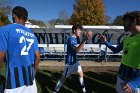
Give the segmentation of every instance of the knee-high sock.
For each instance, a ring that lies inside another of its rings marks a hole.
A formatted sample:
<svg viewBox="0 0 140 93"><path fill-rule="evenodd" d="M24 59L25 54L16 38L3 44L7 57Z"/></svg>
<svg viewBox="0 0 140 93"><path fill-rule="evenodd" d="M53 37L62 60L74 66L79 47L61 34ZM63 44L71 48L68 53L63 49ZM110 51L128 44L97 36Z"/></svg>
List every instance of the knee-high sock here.
<svg viewBox="0 0 140 93"><path fill-rule="evenodd" d="M83 92L86 92L85 86L84 82L83 77L79 77L79 79L82 89Z"/></svg>
<svg viewBox="0 0 140 93"><path fill-rule="evenodd" d="M56 85L55 87L55 91L59 91L60 87L61 89L62 84L63 83L59 80Z"/></svg>

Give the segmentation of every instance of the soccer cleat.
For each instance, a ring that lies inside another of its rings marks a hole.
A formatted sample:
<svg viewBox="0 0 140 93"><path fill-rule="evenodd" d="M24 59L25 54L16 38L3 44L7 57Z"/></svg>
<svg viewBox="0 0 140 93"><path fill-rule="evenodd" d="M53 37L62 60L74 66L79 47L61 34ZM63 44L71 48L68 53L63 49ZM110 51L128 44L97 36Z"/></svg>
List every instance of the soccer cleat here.
<svg viewBox="0 0 140 93"><path fill-rule="evenodd" d="M58 93L58 91L54 91L53 93Z"/></svg>

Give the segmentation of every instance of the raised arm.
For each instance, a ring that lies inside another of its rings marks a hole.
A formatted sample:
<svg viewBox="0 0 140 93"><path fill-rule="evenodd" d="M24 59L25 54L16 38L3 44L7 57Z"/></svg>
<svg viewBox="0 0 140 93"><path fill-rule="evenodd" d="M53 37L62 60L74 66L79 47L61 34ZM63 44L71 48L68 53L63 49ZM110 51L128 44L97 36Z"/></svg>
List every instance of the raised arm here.
<svg viewBox="0 0 140 93"><path fill-rule="evenodd" d="M73 49L77 52L79 52L82 48L87 40L92 36L92 31L88 31L90 32L87 32L85 36L79 46L74 46L74 48Z"/></svg>
<svg viewBox="0 0 140 93"><path fill-rule="evenodd" d="M105 36L104 35L100 35L99 37L101 40L102 41L103 41L108 48L115 53L119 53L123 48L123 42L116 46L114 46L106 40Z"/></svg>

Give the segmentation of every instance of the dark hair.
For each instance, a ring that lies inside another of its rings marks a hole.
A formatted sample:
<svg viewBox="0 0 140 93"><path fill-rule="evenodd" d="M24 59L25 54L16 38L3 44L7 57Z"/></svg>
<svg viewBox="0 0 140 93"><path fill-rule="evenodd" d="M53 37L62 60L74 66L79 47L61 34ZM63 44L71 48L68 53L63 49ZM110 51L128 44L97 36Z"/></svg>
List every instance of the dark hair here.
<svg viewBox="0 0 140 93"><path fill-rule="evenodd" d="M74 33L74 30L78 29L83 30L83 26L79 24L74 24L76 25L73 25L72 29L72 33Z"/></svg>
<svg viewBox="0 0 140 93"><path fill-rule="evenodd" d="M17 6L13 8L12 13L16 15L19 19L22 19L26 21L28 17L28 13L26 9L25 8L20 6Z"/></svg>
<svg viewBox="0 0 140 93"><path fill-rule="evenodd" d="M134 22L135 19L137 23L135 24L140 25L140 11L134 11L132 12L128 12L125 14L124 14L122 19L123 21L127 19L128 19L133 22Z"/></svg>

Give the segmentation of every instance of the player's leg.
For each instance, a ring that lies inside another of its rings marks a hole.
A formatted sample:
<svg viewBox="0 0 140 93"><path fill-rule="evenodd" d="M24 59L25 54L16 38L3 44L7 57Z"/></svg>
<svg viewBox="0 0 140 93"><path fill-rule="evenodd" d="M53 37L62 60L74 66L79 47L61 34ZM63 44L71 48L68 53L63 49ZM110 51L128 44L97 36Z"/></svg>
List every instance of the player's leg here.
<svg viewBox="0 0 140 93"><path fill-rule="evenodd" d="M126 92L122 89L122 83L125 83L125 81L119 78L121 77L117 76L117 78L116 91L119 93L128 93ZM132 93L140 93L140 88L136 88L135 91L130 92Z"/></svg>
<svg viewBox="0 0 140 93"><path fill-rule="evenodd" d="M116 89L117 93L128 93L126 92L122 89L122 84L126 82L123 80L118 76L117 77ZM134 93L133 91L132 93Z"/></svg>
<svg viewBox="0 0 140 93"><path fill-rule="evenodd" d="M135 93L140 93L140 88L136 88L135 91Z"/></svg>
<svg viewBox="0 0 140 93"><path fill-rule="evenodd" d="M85 85L84 80L83 78L84 74L80 65L79 62L78 62L75 67L79 76L79 80L83 93L86 93Z"/></svg>
<svg viewBox="0 0 140 93"><path fill-rule="evenodd" d="M125 93L122 88L121 86L123 86L121 84L125 82L118 77L120 76L117 76L117 80L116 89L117 93Z"/></svg>
<svg viewBox="0 0 140 93"><path fill-rule="evenodd" d="M57 93L62 86L65 81L66 81L66 77L62 76L61 78L57 83L55 87L55 89L54 93Z"/></svg>
<svg viewBox="0 0 140 93"><path fill-rule="evenodd" d="M73 66L65 66L62 77L61 78L58 82L55 87L55 92L54 93L59 91L59 90L62 86L63 84L70 75L72 72Z"/></svg>
<svg viewBox="0 0 140 93"><path fill-rule="evenodd" d="M79 81L81 85L82 91L85 93L86 93L85 85L83 77L83 71L78 72L79 74Z"/></svg>

